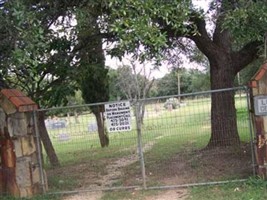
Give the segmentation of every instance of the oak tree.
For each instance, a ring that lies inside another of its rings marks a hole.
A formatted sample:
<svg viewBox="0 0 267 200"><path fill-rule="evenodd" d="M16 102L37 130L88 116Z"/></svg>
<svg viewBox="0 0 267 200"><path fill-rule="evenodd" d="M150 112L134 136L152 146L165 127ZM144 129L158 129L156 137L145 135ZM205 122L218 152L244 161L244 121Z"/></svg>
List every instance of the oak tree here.
<svg viewBox="0 0 267 200"><path fill-rule="evenodd" d="M171 1L153 0L142 1L130 0L121 1L115 0L110 0L109 4L112 11L112 16L115 20L110 26L112 31L116 32L119 39L112 53L131 52L142 60L147 59L152 59L161 60L165 52L175 48L181 43L188 40L192 41L203 54L207 57L210 67L211 90L229 88L234 87L235 76L241 70L254 60L259 57L259 50L263 43L263 37L266 30L266 2L262 1L228 0L211 1L210 6L207 12L202 9L195 7L192 2L188 0L175 0ZM208 147L232 145L240 144L240 139L238 134L237 125L234 92L228 92L224 93L212 93L211 117L212 123L212 132Z"/></svg>

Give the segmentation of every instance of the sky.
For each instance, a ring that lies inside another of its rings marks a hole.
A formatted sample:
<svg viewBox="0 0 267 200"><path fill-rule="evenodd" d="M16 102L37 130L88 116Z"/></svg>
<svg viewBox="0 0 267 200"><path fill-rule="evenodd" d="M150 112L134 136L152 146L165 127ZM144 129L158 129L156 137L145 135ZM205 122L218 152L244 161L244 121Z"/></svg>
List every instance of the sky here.
<svg viewBox="0 0 267 200"><path fill-rule="evenodd" d="M163 65L156 69L154 69L154 64L150 62L146 62L145 65L141 64L136 61L135 60L135 65L138 66L139 70L142 70L141 73L143 75L150 76L148 77L149 79L156 78L154 79L162 78L166 73L170 72L170 71L172 67L167 65L168 64L161 64ZM122 60L122 62L117 58L111 58L111 56L107 55L106 56L106 66L116 69L124 64L130 64L129 59L132 57L129 55L125 56ZM211 0L193 0L193 4L197 7L203 8L206 12L210 1ZM181 67L189 68L191 67L195 68L200 67L194 64L193 64L186 60L186 58L185 57L184 63ZM146 71L145 71L141 69L145 66L146 67Z"/></svg>
<svg viewBox="0 0 267 200"><path fill-rule="evenodd" d="M206 11L207 11L208 6L211 1L212 0L193 0L193 4L197 7L201 7L202 8Z"/></svg>

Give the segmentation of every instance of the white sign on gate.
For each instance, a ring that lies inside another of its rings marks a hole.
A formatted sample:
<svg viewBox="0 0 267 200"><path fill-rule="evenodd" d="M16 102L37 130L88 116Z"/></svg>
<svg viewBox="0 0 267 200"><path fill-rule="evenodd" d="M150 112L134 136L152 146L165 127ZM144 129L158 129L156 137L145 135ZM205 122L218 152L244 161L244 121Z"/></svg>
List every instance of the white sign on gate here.
<svg viewBox="0 0 267 200"><path fill-rule="evenodd" d="M131 121L130 102L128 101L124 102L119 102L107 104L105 104L105 115L106 115L108 131L110 132L129 131L132 129L131 125Z"/></svg>
<svg viewBox="0 0 267 200"><path fill-rule="evenodd" d="M255 115L262 116L266 116L267 114L267 96L255 96L254 99L254 105Z"/></svg>

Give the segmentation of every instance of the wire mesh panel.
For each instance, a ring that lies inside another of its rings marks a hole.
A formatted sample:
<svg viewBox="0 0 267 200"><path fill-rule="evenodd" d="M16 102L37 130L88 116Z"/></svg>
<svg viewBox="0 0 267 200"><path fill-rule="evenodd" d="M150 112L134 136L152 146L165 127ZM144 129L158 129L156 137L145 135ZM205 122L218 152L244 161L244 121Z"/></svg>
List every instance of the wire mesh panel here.
<svg viewBox="0 0 267 200"><path fill-rule="evenodd" d="M95 105L67 108L59 108L48 110L43 110L38 113L44 113L45 119L45 125L55 153L61 166L54 166L49 155L46 151L45 146L43 149L45 167L47 172L49 189L50 192L61 192L82 190L86 191L99 190L103 190L107 188L120 187L126 188L142 184L142 180L141 173L133 178L132 182L128 182L128 171L123 171L124 168L129 167L129 171L133 169L141 172L140 167L137 148L137 142L134 111L130 108L131 122L131 129L115 131L110 132L107 123L107 116L103 113L104 105ZM47 142L43 141L44 147ZM102 128L100 124L105 124Z"/></svg>
<svg viewBox="0 0 267 200"><path fill-rule="evenodd" d="M251 136L251 130L249 120L246 91L234 89L223 90L148 99L129 103L113 102L72 107L47 109L38 111L39 121L43 118L45 123L38 126L43 145L43 159L48 178L49 192L55 192L72 194L77 191L97 191L115 189L140 188L155 188L190 185L243 179L253 174L253 166ZM113 105L122 105L126 106L116 110ZM47 134L45 138L45 129Z"/></svg>
<svg viewBox="0 0 267 200"><path fill-rule="evenodd" d="M248 119L247 100L246 93L240 91L229 90L225 91L219 91L210 93L190 94L179 97L171 97L145 101L146 107L146 112L144 116L142 132L143 148L145 164L147 186L151 187L192 184L241 179L253 174L251 157L250 128ZM212 95L216 95L218 101L223 101L225 107L215 111L217 115L212 114L212 109L216 109L215 102L211 103ZM230 113L229 102L225 102L224 97L232 94L234 100L236 110ZM222 115L217 113L222 112Z"/></svg>

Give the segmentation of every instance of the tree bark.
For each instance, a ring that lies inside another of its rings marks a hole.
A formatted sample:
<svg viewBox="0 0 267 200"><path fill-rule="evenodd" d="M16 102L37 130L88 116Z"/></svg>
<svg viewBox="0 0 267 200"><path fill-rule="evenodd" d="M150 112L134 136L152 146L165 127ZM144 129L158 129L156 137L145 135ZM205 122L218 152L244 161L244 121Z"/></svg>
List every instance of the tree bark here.
<svg viewBox="0 0 267 200"><path fill-rule="evenodd" d="M96 118L98 130L98 133L100 141L101 147L108 147L109 143L109 138L107 134L105 129L104 120L103 113L99 111L95 111L94 114Z"/></svg>
<svg viewBox="0 0 267 200"><path fill-rule="evenodd" d="M211 39L206 29L206 25L204 19L199 18L194 20L200 34L195 36L189 36L188 38L194 41L200 51L206 55L209 61L210 65L211 89L213 90L229 88L234 88L234 80L237 73L257 57L258 48L261 43L257 41L253 41L245 45L238 51L233 51L233 44L229 32L221 27L221 22L223 19L224 15L222 15L217 19L215 30ZM240 141L237 128L235 102L234 95L234 91L230 91L226 92L220 92L212 93L211 118L211 137L207 147L238 145Z"/></svg>
<svg viewBox="0 0 267 200"><path fill-rule="evenodd" d="M235 91L225 91L223 92L218 92L212 93L211 102L212 100L211 109L211 137L207 147L223 146L238 145L240 142L237 126L236 117L235 98L234 100ZM234 70L235 69L231 60L228 56L221 55L220 57L215 57L216 61L210 60L211 69L210 74L211 72L211 90L226 88L233 88L234 86L235 73Z"/></svg>
<svg viewBox="0 0 267 200"><path fill-rule="evenodd" d="M42 142L45 150L46 152L51 165L53 166L51 167L56 167L60 166L60 163L57 156L54 148L47 131L45 124L45 119L44 114L43 112L39 112L38 119L38 124L40 136Z"/></svg>

